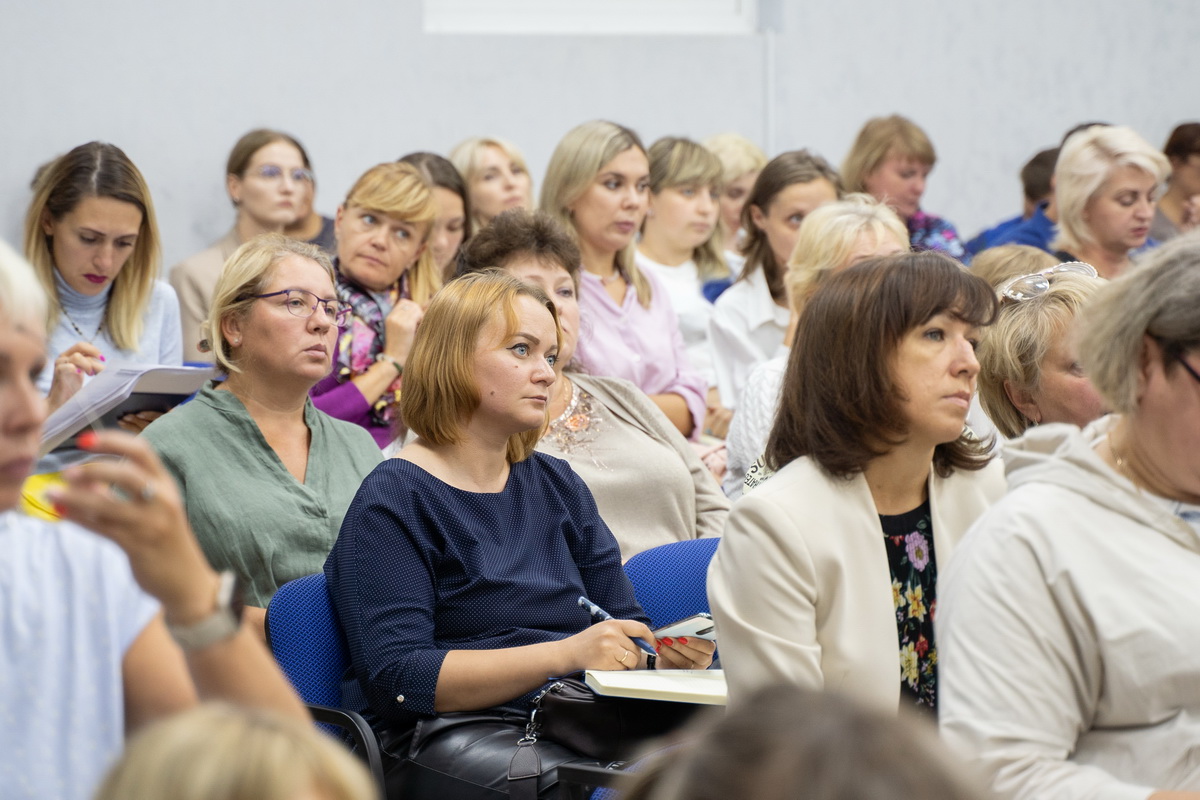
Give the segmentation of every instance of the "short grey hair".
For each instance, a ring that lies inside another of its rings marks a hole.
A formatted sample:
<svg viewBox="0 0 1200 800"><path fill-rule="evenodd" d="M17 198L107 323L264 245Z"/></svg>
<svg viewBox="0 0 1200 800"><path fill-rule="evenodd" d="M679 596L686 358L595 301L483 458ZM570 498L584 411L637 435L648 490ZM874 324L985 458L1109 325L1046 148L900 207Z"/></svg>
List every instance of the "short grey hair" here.
<svg viewBox="0 0 1200 800"><path fill-rule="evenodd" d="M1200 346L1200 231L1194 231L1177 238L1149 253L1130 270L1102 290L1084 312L1080 355L1084 370L1095 387L1115 412L1131 413L1136 407L1138 369L1145 334L1161 342L1166 369L1173 369L1172 356Z"/></svg>

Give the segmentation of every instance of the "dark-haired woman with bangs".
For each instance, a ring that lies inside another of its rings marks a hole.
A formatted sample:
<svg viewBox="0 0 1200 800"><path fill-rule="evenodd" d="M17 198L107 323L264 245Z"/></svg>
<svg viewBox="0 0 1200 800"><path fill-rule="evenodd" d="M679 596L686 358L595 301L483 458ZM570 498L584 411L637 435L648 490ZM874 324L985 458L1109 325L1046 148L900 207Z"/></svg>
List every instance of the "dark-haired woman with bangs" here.
<svg viewBox="0 0 1200 800"><path fill-rule="evenodd" d="M744 700L759 686L780 682L840 691L868 705L895 712L901 704L936 710L937 676L934 633L937 572L971 522L1005 490L1002 469L963 428L980 367L974 353L980 330L997 314L991 287L942 254L918 253L873 258L832 276L813 296L801 317L785 376L780 409L767 445L766 464L777 472L735 504L709 575L709 597L717 624L732 704Z"/></svg>

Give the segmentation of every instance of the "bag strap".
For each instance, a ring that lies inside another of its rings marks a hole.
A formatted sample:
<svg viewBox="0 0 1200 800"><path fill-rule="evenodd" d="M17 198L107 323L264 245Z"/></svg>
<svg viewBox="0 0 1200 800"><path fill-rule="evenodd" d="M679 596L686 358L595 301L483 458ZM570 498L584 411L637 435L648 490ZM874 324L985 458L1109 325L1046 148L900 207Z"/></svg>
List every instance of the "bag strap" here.
<svg viewBox="0 0 1200 800"><path fill-rule="evenodd" d="M508 773L509 800L538 800L538 779L542 773L542 762L536 746L536 739L522 738L518 743L516 750L510 762Z"/></svg>

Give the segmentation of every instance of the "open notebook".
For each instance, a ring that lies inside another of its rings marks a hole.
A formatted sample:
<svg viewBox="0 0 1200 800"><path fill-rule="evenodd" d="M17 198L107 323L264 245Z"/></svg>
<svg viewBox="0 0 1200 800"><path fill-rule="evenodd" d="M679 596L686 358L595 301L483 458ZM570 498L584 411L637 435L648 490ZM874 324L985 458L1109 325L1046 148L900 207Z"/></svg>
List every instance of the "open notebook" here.
<svg viewBox="0 0 1200 800"><path fill-rule="evenodd" d="M586 670L585 683L596 693L602 695L715 705L725 705L727 700L727 688L723 670L719 669L703 670L646 670L612 671Z"/></svg>

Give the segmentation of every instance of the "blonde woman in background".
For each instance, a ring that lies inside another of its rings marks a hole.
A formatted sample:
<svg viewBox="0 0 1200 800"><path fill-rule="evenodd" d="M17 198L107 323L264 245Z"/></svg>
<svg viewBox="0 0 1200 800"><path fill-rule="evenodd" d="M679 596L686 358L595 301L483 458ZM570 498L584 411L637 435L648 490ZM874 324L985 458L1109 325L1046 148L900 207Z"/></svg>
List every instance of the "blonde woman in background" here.
<svg viewBox="0 0 1200 800"><path fill-rule="evenodd" d="M967 252L955 228L949 221L923 211L920 202L925 191L927 178L936 163L936 153L930 140L921 128L903 116L894 115L867 120L842 163L842 175L847 191L868 193L893 208L907 226L913 251L932 250L942 252L961 260L967 258Z"/></svg>
<svg viewBox="0 0 1200 800"><path fill-rule="evenodd" d="M1112 279L1125 271L1132 263L1130 253L1146 246L1160 188L1170 173L1170 164L1166 158L1130 127L1095 125L1071 135L1062 146L1055 170L1055 195L1058 212L1057 236L1050 246L1060 261L1082 261L1094 266L1101 277Z"/></svg>
<svg viewBox="0 0 1200 800"><path fill-rule="evenodd" d="M704 146L718 158L722 165L720 205L720 220L718 231L731 276L739 274L744 263L741 247L743 233L742 224L742 212L759 173L769 160L761 149L747 138L737 133L729 132L710 137L703 142Z"/></svg>
<svg viewBox="0 0 1200 800"><path fill-rule="evenodd" d="M523 154L511 142L495 137L471 137L456 145L448 157L466 182L471 212L471 230L480 230L502 211L517 207L533 208L533 184Z"/></svg>
<svg viewBox="0 0 1200 800"><path fill-rule="evenodd" d="M1039 248L1027 245L1010 244L989 248L981 252L972 259L971 268L972 273L982 278L996 289L1012 278L1034 273L1058 264L1059 260L1049 253Z"/></svg>
<svg viewBox="0 0 1200 800"><path fill-rule="evenodd" d="M243 135L230 152L226 169L226 192L236 211L236 219L232 229L208 248L184 260L170 269L168 279L178 295L182 320L182 358L188 362L211 362L211 357L198 350L204 320L208 318L213 291L225 262L240 245L257 235L269 232L281 233L297 222L313 179L308 156L299 142L289 134L269 129L256 129Z"/></svg>
<svg viewBox="0 0 1200 800"><path fill-rule="evenodd" d="M109 771L93 800L131 800L135 798L169 798L180 800L377 800L377 789L365 769L346 748L308 724L265 711L245 710L213 702L179 714L144 729L130 742L121 758Z"/></svg>
<svg viewBox="0 0 1200 800"><path fill-rule="evenodd" d="M649 150L650 182L649 206L634 259L638 268L658 279L665 289L675 311L691 366L703 376L708 386L708 411L704 432L722 439L726 436L731 412L721 406L712 360L708 332L713 306L706 296L705 287L715 281L728 284L728 268L723 261L718 236L721 164L713 154L699 144L683 138L667 137L654 143Z"/></svg>
<svg viewBox="0 0 1200 800"><path fill-rule="evenodd" d="M583 370L595 375L626 378L647 394L685 436L698 437L706 415L707 382L690 364L669 295L657 279L636 266L634 240L647 211L651 171L645 149L635 132L614 123L596 120L579 125L564 136L551 156L541 197L541 207L575 237L581 251L583 268L579 290L583 317L576 358Z"/></svg>
<svg viewBox="0 0 1200 800"><path fill-rule="evenodd" d="M723 405L736 409L747 375L759 363L784 353L784 341L790 318L784 283L785 266L793 253L801 222L813 210L840 197L841 187L837 173L824 159L805 150L785 152L771 160L758 175L743 211L743 222L746 235L742 250L747 259L737 281L717 300L710 326L710 338L718 386Z"/></svg>
<svg viewBox="0 0 1200 800"><path fill-rule="evenodd" d="M439 208L429 184L412 164L390 162L372 167L357 180L337 213L338 258L333 262L337 273L337 297L351 309L338 332L332 372L311 390L316 407L334 417L361 425L371 433L381 450L400 434L396 427L403 372L415 333L425 308L442 284L442 274L435 261L430 243Z"/></svg>
<svg viewBox="0 0 1200 800"><path fill-rule="evenodd" d="M797 320L810 297L830 275L868 258L907 251L907 231L894 212L868 195L855 194L816 209L801 224L797 241L785 278L793 319L789 329L793 336ZM724 488L728 496L735 499L741 495L746 474L763 453L776 415L788 356L784 354L761 363L750 372L742 396L742 402L730 428L727 444L728 457Z"/></svg>
<svg viewBox="0 0 1200 800"><path fill-rule="evenodd" d="M140 171L117 146L93 141L77 147L49 164L35 182L35 193L25 219L24 250L50 303L46 320L50 361L39 373L36 385L47 396L51 412L81 389L86 376L98 374L107 363L180 364L179 313L174 291L156 278L159 267L159 236L150 192ZM137 432L159 415L156 411L124 416L121 426Z"/></svg>
<svg viewBox="0 0 1200 800"><path fill-rule="evenodd" d="M1089 265L1069 262L1010 279L997 290L1002 308L995 324L984 333L977 353L980 362L979 395L985 412L1002 436L1016 438L1031 426L1062 421L1082 428L1107 412L1105 402L1084 373L1079 361L1076 317L1104 283Z"/></svg>

